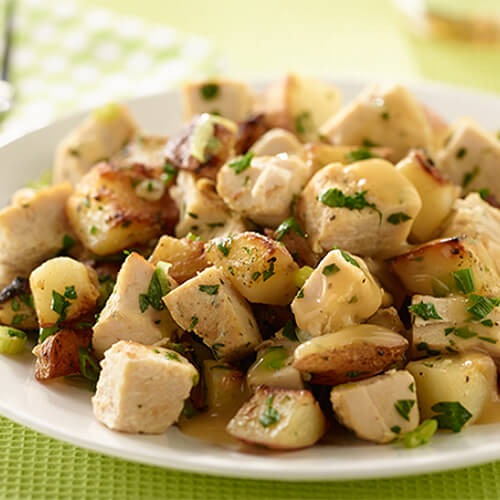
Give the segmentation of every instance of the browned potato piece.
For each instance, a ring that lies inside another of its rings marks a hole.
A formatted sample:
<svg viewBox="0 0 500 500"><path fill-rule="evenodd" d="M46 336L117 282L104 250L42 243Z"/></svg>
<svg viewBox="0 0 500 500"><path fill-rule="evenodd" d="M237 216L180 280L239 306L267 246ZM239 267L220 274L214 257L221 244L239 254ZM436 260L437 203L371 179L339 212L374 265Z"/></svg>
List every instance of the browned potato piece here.
<svg viewBox="0 0 500 500"><path fill-rule="evenodd" d="M35 378L40 381L68 375L80 373L79 351L79 347L89 348L92 332L90 329L81 330L63 329L50 336L41 344L37 345L33 351L37 358L35 369Z"/></svg>
<svg viewBox="0 0 500 500"><path fill-rule="evenodd" d="M162 171L165 165L164 149L168 139L166 136L154 135L144 133L140 133L121 150L110 158L109 162L113 167L122 168L129 168L138 165L144 165L145 168L160 171Z"/></svg>
<svg viewBox="0 0 500 500"><path fill-rule="evenodd" d="M263 113L259 113L252 116L246 120L238 124L238 129L235 146L235 154L240 155L246 153L257 140L268 131L270 127L267 123L267 118Z"/></svg>
<svg viewBox="0 0 500 500"><path fill-rule="evenodd" d="M295 350L295 359L293 366L303 372L309 372L312 376L312 383L326 385L336 385L373 376L399 364L403 361L409 344L406 339L400 335L380 326L366 324L346 328L337 332L320 336L302 344Z"/></svg>
<svg viewBox="0 0 500 500"><path fill-rule="evenodd" d="M383 308L379 309L375 314L366 320L367 324L377 325L388 329L401 334L406 337L406 330L400 318L396 309L392 307Z"/></svg>
<svg viewBox="0 0 500 500"><path fill-rule="evenodd" d="M171 264L169 271L170 276L179 284L184 282L194 277L199 272L209 266L205 252L205 246L203 242L199 240L193 240L188 237L179 239L171 236L165 235L160 238L149 260L155 266L160 260Z"/></svg>
<svg viewBox="0 0 500 500"><path fill-rule="evenodd" d="M464 289L480 294L491 296L498 294L500 279L497 273L495 264L481 243L468 237L457 237L448 239L436 240L422 245L409 252L392 259L392 268L410 292L424 295L445 296L455 292L462 293ZM471 274L473 289L465 288L460 284L463 278L467 278Z"/></svg>
<svg viewBox="0 0 500 500"><path fill-rule="evenodd" d="M226 239L217 239L207 244L207 258L210 263L222 269L233 285L249 302L279 305L285 305L289 303L297 292L294 278L298 267L285 247L275 241L257 233L245 232Z"/></svg>
<svg viewBox="0 0 500 500"><path fill-rule="evenodd" d="M31 305L29 305L18 297L15 297L0 304L0 324L3 325L13 326L21 330L31 330L39 328L35 310Z"/></svg>
<svg viewBox="0 0 500 500"><path fill-rule="evenodd" d="M289 450L303 448L314 445L324 434L327 429L326 420L320 407L310 391L304 390L282 389L260 386L251 399L243 405L229 423L226 429L233 436L243 441L275 449Z"/></svg>
<svg viewBox="0 0 500 500"><path fill-rule="evenodd" d="M143 168L138 166L125 170L114 169L108 163L101 163L83 177L68 200L66 208L66 212L71 225L78 237L85 246L97 255L105 255L112 254L138 243L144 243L158 235L171 232L178 218L178 212L174 202L169 196L167 187L161 178L151 178L149 173Z"/></svg>

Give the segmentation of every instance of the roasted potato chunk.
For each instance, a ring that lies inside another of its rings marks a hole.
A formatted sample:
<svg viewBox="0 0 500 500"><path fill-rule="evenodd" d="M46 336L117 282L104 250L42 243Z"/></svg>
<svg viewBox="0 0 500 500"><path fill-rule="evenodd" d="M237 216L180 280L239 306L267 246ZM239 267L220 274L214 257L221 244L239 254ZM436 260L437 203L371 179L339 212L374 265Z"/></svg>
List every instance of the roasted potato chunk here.
<svg viewBox="0 0 500 500"><path fill-rule="evenodd" d="M169 196L167 187L161 177L153 178L150 172L139 166L124 170L116 169L105 163L101 163L83 177L68 200L66 212L70 223L81 242L96 255L109 255L120 251L135 244L141 244L163 233L171 233L178 218L178 212L174 202Z"/></svg>
<svg viewBox="0 0 500 500"><path fill-rule="evenodd" d="M332 250L324 258L306 281L303 287L296 296L291 305L297 324L300 328L313 336L318 336L336 331L365 320L374 314L378 309L382 302L383 291L371 275L362 259L341 250Z"/></svg>
<svg viewBox="0 0 500 500"><path fill-rule="evenodd" d="M95 110L92 114L88 116L82 124L66 136L57 147L54 160L53 179L55 183L59 183L68 181L75 186L95 163L108 159L122 148L135 134L137 126L127 108L117 104L108 104Z"/></svg>
<svg viewBox="0 0 500 500"><path fill-rule="evenodd" d="M46 338L44 342L36 346L33 352L37 358L35 369L35 378L40 381L46 380L68 375L77 374L81 372L79 349L81 347L87 349L90 344L92 333L90 329L78 330L67 329L65 328Z"/></svg>
<svg viewBox="0 0 500 500"><path fill-rule="evenodd" d="M302 147L302 145L295 135L285 129L275 128L270 130L257 140L250 149L256 156L273 156L281 153L292 154L299 154Z"/></svg>
<svg viewBox="0 0 500 500"><path fill-rule="evenodd" d="M415 218L411 229L410 238L419 243L427 241L438 235L445 220L450 214L453 204L460 194L460 190L446 177L440 171L423 151L413 150L395 166L399 171L412 182L419 194L422 202L422 208Z"/></svg>
<svg viewBox="0 0 500 500"><path fill-rule="evenodd" d="M311 179L299 197L296 208L297 213L309 237L313 251L319 253L333 249L337 246L359 255L388 257L403 252L407 245L406 241L414 219L421 209L421 199L414 186L389 162L379 159L370 159L346 166L339 164L332 164L321 169Z"/></svg>
<svg viewBox="0 0 500 500"><path fill-rule="evenodd" d="M414 376L422 419L431 418L437 418L440 428L450 429L457 432L474 423L480 416L487 403L497 394L496 379L497 374L495 364L488 355L480 353L467 353L463 354L433 357L418 361L412 361L407 366L407 370Z"/></svg>
<svg viewBox="0 0 500 500"><path fill-rule="evenodd" d="M164 149L168 139L167 136L153 135L141 132L134 137L125 147L110 158L109 162L113 167L121 169L130 168L138 165L142 165L149 170L156 171L161 173L165 165L165 160Z"/></svg>
<svg viewBox="0 0 500 500"><path fill-rule="evenodd" d="M206 255L209 262L223 270L225 274L235 288L250 302L278 305L285 305L289 303L296 293L295 276L298 267L286 249L277 242L257 233L248 232L237 235L231 238L218 239L206 244L207 251Z"/></svg>
<svg viewBox="0 0 500 500"><path fill-rule="evenodd" d="M315 338L302 344L295 350L293 366L302 372L310 373L312 377L312 383L326 385L336 385L373 376L399 364L403 362L408 346L407 340L399 334L379 326L366 324L351 327Z"/></svg>
<svg viewBox="0 0 500 500"><path fill-rule="evenodd" d="M400 334L406 337L407 333L405 328L400 318L396 309L392 307L383 308L379 309L375 314L366 320L366 323L383 327Z"/></svg>
<svg viewBox="0 0 500 500"><path fill-rule="evenodd" d="M16 277L10 284L0 291L0 324L15 327L21 330L33 330L38 328L38 323L34 307L33 298L29 289L28 280L22 277Z"/></svg>
<svg viewBox="0 0 500 500"><path fill-rule="evenodd" d="M338 110L342 99L339 90L335 87L312 78L308 78L291 73L271 86L265 93L262 104L262 108L268 118L269 123L275 127L280 127L294 132L304 141L317 139L319 134L318 130L329 117Z"/></svg>
<svg viewBox="0 0 500 500"><path fill-rule="evenodd" d="M499 294L499 277L494 263L484 247L480 242L467 237L456 237L447 239L437 240L424 244L402 255L392 258L392 269L410 292L425 295L444 296L454 293L468 293L473 292L490 296Z"/></svg>
<svg viewBox="0 0 500 500"><path fill-rule="evenodd" d="M43 327L48 327L53 325L78 319L95 308L99 294L99 287L97 274L94 270L75 260L68 257L57 257L47 261L32 272L30 276L30 287L32 291L35 308L39 324Z"/></svg>
<svg viewBox="0 0 500 500"><path fill-rule="evenodd" d="M248 443L264 446L269 448L287 450L303 448L313 445L323 436L327 429L326 420L317 402L310 391L304 390L279 389L260 386L249 401L245 403L227 425L227 432L233 436Z"/></svg>
<svg viewBox="0 0 500 500"><path fill-rule="evenodd" d="M342 424L352 430L359 438L379 443L387 443L398 437L398 435L414 430L419 425L419 412L415 389L415 381L412 375L406 371L392 370L384 374L357 382L334 387L331 392L331 403L336 416Z"/></svg>
<svg viewBox="0 0 500 500"><path fill-rule="evenodd" d="M179 239L166 235L161 237L148 260L155 266L160 260L172 264L168 272L176 282L180 284L194 277L199 272L209 266L205 251L205 245L202 241L189 238L183 238Z"/></svg>
<svg viewBox="0 0 500 500"><path fill-rule="evenodd" d="M164 297L164 301L174 320L182 329L196 333L213 352L215 358L229 361L238 360L248 355L262 340L255 319L247 302L233 287L222 271L214 267L210 267L184 283Z"/></svg>

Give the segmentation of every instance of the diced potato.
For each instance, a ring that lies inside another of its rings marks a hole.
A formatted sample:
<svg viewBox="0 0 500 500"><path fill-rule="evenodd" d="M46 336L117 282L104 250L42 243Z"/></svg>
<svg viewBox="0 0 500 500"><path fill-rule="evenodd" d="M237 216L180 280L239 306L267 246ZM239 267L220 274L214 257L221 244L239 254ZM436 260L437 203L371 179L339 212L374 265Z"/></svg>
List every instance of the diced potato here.
<svg viewBox="0 0 500 500"><path fill-rule="evenodd" d="M456 200L451 214L442 233L442 237L448 237L459 236L464 234L481 242L495 262L498 271L500 272L500 210L492 206L481 198L477 193L471 193L464 199Z"/></svg>
<svg viewBox="0 0 500 500"><path fill-rule="evenodd" d="M277 242L257 233L245 232L231 238L217 239L207 244L207 260L212 264L222 269L235 288L250 302L280 305L287 305L296 294L295 275L298 267L287 250Z"/></svg>
<svg viewBox="0 0 500 500"><path fill-rule="evenodd" d="M336 416L342 424L352 430L359 438L379 443L387 443L407 432L414 430L419 425L419 413L418 404L415 392L415 381L412 375L406 371L392 370L384 374L354 383L350 383L334 387L331 392L331 402Z"/></svg>
<svg viewBox="0 0 500 500"><path fill-rule="evenodd" d="M402 335L405 337L407 336L406 330L400 318L396 309L392 307L380 308L375 314L366 320L367 325L368 324L380 326L386 328Z"/></svg>
<svg viewBox="0 0 500 500"><path fill-rule="evenodd" d="M248 397L246 387L244 374L238 369L226 363L214 360L205 360L203 363L203 378L205 386L207 407L209 411L215 411L223 408L226 411L237 410L245 401Z"/></svg>
<svg viewBox="0 0 500 500"><path fill-rule="evenodd" d="M464 409L454 414L454 418L447 419L449 424L456 425L455 432L474 423L480 416L486 405L497 392L496 383L497 374L495 365L488 355L480 353L465 353L465 354L434 357L418 361L412 361L407 366L407 370L414 376L422 419L437 417L441 428L440 414L445 413L447 409L456 410L458 403ZM450 429L449 425L444 427Z"/></svg>
<svg viewBox="0 0 500 500"><path fill-rule="evenodd" d="M13 326L21 330L33 330L38 328L38 323L35 309L30 305L28 305L29 300L29 296L26 294L26 300L23 300L18 297L15 297L0 304L0 324L3 325Z"/></svg>
<svg viewBox="0 0 500 500"><path fill-rule="evenodd" d="M437 240L424 244L402 255L392 258L392 269L410 292L424 295L445 296L451 293L463 293L462 277L467 278L472 274L472 292L490 296L498 294L500 280L494 263L484 247L479 241L466 237L457 237L447 239Z"/></svg>
<svg viewBox="0 0 500 500"><path fill-rule="evenodd" d="M140 166L122 170L116 169L105 163L101 163L83 177L68 200L66 210L70 224L85 247L98 255L113 254L133 245L144 243L158 235L171 232L178 218L178 212L174 203L168 193L167 187L161 178L150 178Z"/></svg>
<svg viewBox="0 0 500 500"><path fill-rule="evenodd" d="M197 384L199 377L198 372L191 363L177 352L160 347L145 346L134 342L120 341L112 346L106 353L97 387L97 392L92 399L93 411L97 420L111 429L131 433L161 434L178 419L184 406L184 401L188 397L193 386Z"/></svg>
<svg viewBox="0 0 500 500"><path fill-rule="evenodd" d="M296 211L310 239L313 251L319 253L330 250L337 246L359 255L387 257L402 252L407 246L406 241L414 219L420 211L421 203L420 197L413 184L388 162L380 159L370 159L346 166L337 163L324 167L315 174L304 189L297 202Z"/></svg>
<svg viewBox="0 0 500 500"><path fill-rule="evenodd" d="M14 196L13 203L0 211L0 267L2 271L0 275L0 288L6 286L17 276L27 277L34 268L45 260L54 256L62 249L64 234L71 234L71 229L66 220L65 213L65 204L72 191L70 184L65 183L35 191L31 189L23 189L22 197Z"/></svg>
<svg viewBox="0 0 500 500"><path fill-rule="evenodd" d="M498 165L500 161L500 143L493 134L483 129L477 124L470 120L464 120L454 126L454 131L444 148L439 152L437 159L440 166L453 182L463 187L465 193L485 188L491 191L496 197L500 198L500 182L498 176Z"/></svg>
<svg viewBox="0 0 500 500"><path fill-rule="evenodd" d="M245 442L282 450L303 448L314 445L324 434L327 428L325 417L312 393L306 390L279 389L260 386L249 401L245 403L227 425L227 432L233 436Z"/></svg>
<svg viewBox="0 0 500 500"><path fill-rule="evenodd" d="M302 145L295 135L285 129L277 128L273 128L267 132L254 143L250 150L257 156L273 156L281 153L292 154L299 154L301 150Z"/></svg>
<svg viewBox="0 0 500 500"><path fill-rule="evenodd" d="M500 359L500 307L495 307L493 302L489 303L487 298L478 299L473 295L468 298L461 296L452 296L441 298L419 295L413 295L412 300L412 307L417 313L413 313L412 340L413 357L423 357L435 354L449 352L454 353L474 350L486 352L496 359ZM469 311L476 303L476 299L481 303L471 311L481 310L480 319ZM423 315L419 315L418 310L425 307L429 312L424 309Z"/></svg>
<svg viewBox="0 0 500 500"><path fill-rule="evenodd" d="M34 270L30 276L30 289L32 290L34 303L39 324L43 327L54 325L58 322L71 321L79 318L95 308L99 293L99 286L96 272L92 269L77 261L68 257L57 257L47 261Z"/></svg>
<svg viewBox="0 0 500 500"><path fill-rule="evenodd" d="M214 180L220 167L234 156L235 139L238 128L237 124L231 120L215 115L204 113L193 118L178 135L169 140L165 149L166 160L174 166L182 170L186 170Z"/></svg>
<svg viewBox="0 0 500 500"><path fill-rule="evenodd" d="M151 345L165 338L171 337L177 328L171 317L161 301L162 297L155 295L152 302L144 298L151 295L149 291L152 283L158 285L158 275L154 266L137 253L133 252L127 258L120 269L114 289L99 317L98 321L94 327L93 347L98 357L102 357L107 349L120 340L128 340L147 345ZM168 282L167 288L173 289L178 285L170 275L165 277Z"/></svg>
<svg viewBox="0 0 500 500"><path fill-rule="evenodd" d="M241 121L247 119L252 110L254 102L254 97L252 91L244 82L223 78L212 79L194 82L189 82L183 86L182 90L183 108L183 114L186 121L190 120L196 115L204 113L217 113L222 116L235 121Z"/></svg>
<svg viewBox="0 0 500 500"><path fill-rule="evenodd" d="M241 359L253 351L254 347L262 341L255 319L247 302L233 287L222 271L213 266L206 269L171 292L165 297L164 301L174 320L182 329L196 333L213 352L216 359L221 359L229 361Z"/></svg>
<svg viewBox="0 0 500 500"><path fill-rule="evenodd" d="M290 208L292 200L298 195L310 177L311 173L308 167L298 157L281 154L273 157L254 157L247 168L241 171L227 164L221 168L217 177L217 191L229 207L260 225L270 227L276 227L284 220L290 216Z"/></svg>
<svg viewBox="0 0 500 500"><path fill-rule="evenodd" d="M154 135L141 132L121 150L111 157L109 161L112 166L116 168L130 168L136 165L141 165L148 170L156 170L162 171L165 165L165 159L164 150L168 139L166 136Z"/></svg>
<svg viewBox="0 0 500 500"><path fill-rule="evenodd" d="M374 314L378 309L382 302L383 291L375 281L362 259L340 250L333 250L327 254L307 280L291 304L292 310L299 328L314 336L318 336L336 331L365 320Z"/></svg>
<svg viewBox="0 0 500 500"><path fill-rule="evenodd" d="M179 221L175 228L176 237L182 237L190 233L194 234L205 240L220 236L239 233L245 231L246 226L242 219L231 212L222 199L216 192L214 182L204 178L198 178L190 172L182 171L177 177L177 184L171 188L170 193L176 204L180 214Z"/></svg>
<svg viewBox="0 0 500 500"><path fill-rule="evenodd" d="M95 163L108 159L122 148L132 138L136 131L136 124L129 112L123 105L109 104L96 110L86 118L82 124L68 134L57 147L54 162L53 177L54 183L58 183L68 181L75 185L90 169Z"/></svg>
<svg viewBox="0 0 500 500"><path fill-rule="evenodd" d="M177 283L182 283L194 277L199 272L209 266L205 252L205 246L202 241L185 238L178 239L171 236L166 235L161 237L148 261L155 265L160 261L163 261L172 264L168 272Z"/></svg>
<svg viewBox="0 0 500 500"><path fill-rule="evenodd" d="M460 194L460 190L452 182L447 179L424 152L413 150L400 162L395 167L412 182L419 194L422 202L422 208L415 218L411 229L410 238L415 241L421 243L429 240L438 235L445 219L450 215L453 204Z"/></svg>
<svg viewBox="0 0 500 500"><path fill-rule="evenodd" d="M336 385L359 379L370 377L402 363L408 348L408 342L404 337L386 328L374 325L365 324L349 327L342 330L317 337L302 344L295 350L293 366L302 372L311 373L313 384Z"/></svg>
<svg viewBox="0 0 500 500"><path fill-rule="evenodd" d="M35 369L35 378L40 381L46 380L69 375L81 373L79 347L88 348L90 344L92 333L90 329L79 330L63 329L45 339L43 343L36 346L33 352L37 358Z"/></svg>
<svg viewBox="0 0 500 500"><path fill-rule="evenodd" d="M353 145L374 144L393 148L393 161L397 161L405 156L410 149L421 147L432 153L434 144L432 130L428 120L421 106L410 92L404 86L391 84L387 85L375 84L362 91L357 98L330 118L320 129L320 133L326 137L332 144L341 145Z"/></svg>
<svg viewBox="0 0 500 500"><path fill-rule="evenodd" d="M303 77L296 74L289 74L284 78L276 82L266 91L263 101L263 110L272 126L284 128L293 131L303 140L315 140L318 136L318 130L329 117L338 110L341 103L341 95L338 89L332 85L326 84L316 79Z"/></svg>

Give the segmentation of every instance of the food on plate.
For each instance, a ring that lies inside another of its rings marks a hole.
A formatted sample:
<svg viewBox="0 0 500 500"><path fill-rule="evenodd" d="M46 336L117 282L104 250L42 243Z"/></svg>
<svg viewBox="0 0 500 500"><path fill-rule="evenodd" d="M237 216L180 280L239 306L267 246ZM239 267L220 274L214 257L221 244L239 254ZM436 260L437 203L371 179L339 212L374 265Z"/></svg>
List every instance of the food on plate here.
<svg viewBox="0 0 500 500"><path fill-rule="evenodd" d="M491 421L498 411L497 368L500 364L500 218L496 170L500 163L500 141L492 134L467 118L450 125L401 84L371 85L343 107L341 93L334 85L291 73L259 94L243 82L220 77L185 84L182 92L184 124L168 136L142 131L124 105L111 104L98 109L63 138L54 156L53 185L16 191L9 206L0 211L0 353L15 357L33 347L36 379L42 383L56 378L83 379L94 393L92 405L96 419L110 429L131 433L161 434L174 424L187 434L245 449L295 450L340 437L382 443L411 448L427 443L437 430L459 432L471 425Z"/></svg>

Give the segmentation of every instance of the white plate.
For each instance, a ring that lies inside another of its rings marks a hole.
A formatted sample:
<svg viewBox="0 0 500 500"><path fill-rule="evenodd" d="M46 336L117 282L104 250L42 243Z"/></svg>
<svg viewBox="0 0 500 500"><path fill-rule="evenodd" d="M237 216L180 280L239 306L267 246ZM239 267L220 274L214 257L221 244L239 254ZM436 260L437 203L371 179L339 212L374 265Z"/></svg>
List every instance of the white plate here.
<svg viewBox="0 0 500 500"><path fill-rule="evenodd" d="M436 471L481 463L500 458L500 424L475 426L459 434L442 434L434 437L431 444L410 451L397 446L375 446L359 441L353 446L319 446L297 452L281 453L272 456L245 454L225 449L185 436L175 427L162 436L139 436L116 433L106 429L93 418L88 393L59 381L41 384L33 380L33 357L28 353L20 357L0 356L0 413L20 423L56 438L87 448L126 459L154 465L197 472L242 477L296 480L370 478L413 474ZM0 162L5 172L0 185L0 202L6 204L12 192L50 166L55 145L68 130L81 120L82 113L34 132L0 149ZM417 84L411 86L419 99L450 120L469 114L487 128L493 129L500 128L500 99L494 96L477 94L447 87ZM150 131L172 133L179 129L181 115L178 96L175 92L133 100L130 104L132 111L143 127ZM361 80L335 79L348 101L365 85Z"/></svg>

